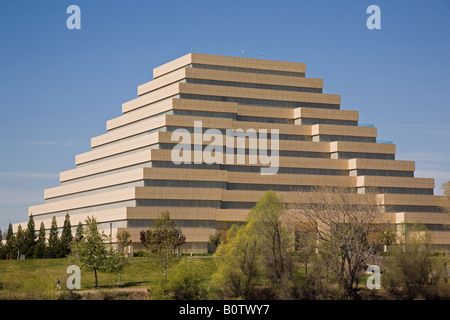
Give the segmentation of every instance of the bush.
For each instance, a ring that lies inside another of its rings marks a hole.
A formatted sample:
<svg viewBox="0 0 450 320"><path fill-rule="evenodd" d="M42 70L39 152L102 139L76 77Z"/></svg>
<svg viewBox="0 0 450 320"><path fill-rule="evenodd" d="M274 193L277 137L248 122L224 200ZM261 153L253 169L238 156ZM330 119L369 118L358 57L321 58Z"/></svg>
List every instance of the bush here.
<svg viewBox="0 0 450 320"><path fill-rule="evenodd" d="M206 298L206 289L203 284L205 279L201 275L201 270L195 265L195 261L185 258L180 261L176 267L173 276L169 280L167 286L168 292L172 299L179 300L198 300Z"/></svg>
<svg viewBox="0 0 450 320"><path fill-rule="evenodd" d="M144 251L137 251L133 253L133 257L142 257L146 256L146 252Z"/></svg>
<svg viewBox="0 0 450 320"><path fill-rule="evenodd" d="M175 269L167 279L161 279L152 289L152 299L161 300L166 300L170 299L179 300L199 300L207 298L207 291L204 283L206 279L201 274L201 270L196 265L196 261L190 259L182 258L175 268Z"/></svg>

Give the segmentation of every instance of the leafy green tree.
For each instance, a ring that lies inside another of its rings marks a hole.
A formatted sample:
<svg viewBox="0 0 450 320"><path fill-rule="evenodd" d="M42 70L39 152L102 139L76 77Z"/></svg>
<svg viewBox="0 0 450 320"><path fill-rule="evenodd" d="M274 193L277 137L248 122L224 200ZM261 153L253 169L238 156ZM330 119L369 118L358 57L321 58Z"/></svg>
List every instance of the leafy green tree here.
<svg viewBox="0 0 450 320"><path fill-rule="evenodd" d="M46 235L45 226L43 222L41 222L36 244L33 255L36 258L41 258L45 255L47 247L46 244Z"/></svg>
<svg viewBox="0 0 450 320"><path fill-rule="evenodd" d="M253 230L259 238L259 249L263 260L262 262L265 276L268 284L274 291L278 297L284 299L292 297L293 291L293 261L292 256L294 243L292 233L287 227L283 220L286 208L286 206L276 194L272 191L267 191L250 212L247 220L255 222Z"/></svg>
<svg viewBox="0 0 450 320"><path fill-rule="evenodd" d="M167 278L167 270L170 264L179 259L179 258L175 253L177 248L184 244L186 240L186 238L173 220L170 219L170 215L168 211L164 211L159 219L155 219L154 224L148 231L141 231L141 241L146 248L147 248L150 255L155 256L163 268L165 278Z"/></svg>
<svg viewBox="0 0 450 320"><path fill-rule="evenodd" d="M30 215L26 230L25 231L24 235L25 241L24 254L25 254L27 258L32 258L34 253L34 249L36 245L36 239L37 237L35 227L34 219L32 215Z"/></svg>
<svg viewBox="0 0 450 320"><path fill-rule="evenodd" d="M118 274L118 286L120 286L121 280L121 272L124 268L130 264L130 262L127 258L124 252L115 249L114 250L112 246L109 246L109 249L107 263L107 267L108 272L117 272Z"/></svg>
<svg viewBox="0 0 450 320"><path fill-rule="evenodd" d="M129 246L131 243L132 242L130 238L131 236L129 232L125 230L123 230L118 232L117 231L116 237L120 246L122 250L123 253L125 249L125 248Z"/></svg>
<svg viewBox="0 0 450 320"><path fill-rule="evenodd" d="M395 243L396 237L397 237L397 233L389 227L386 227L386 229L379 232L377 236L378 240L385 246L386 250L387 253L388 251L390 246Z"/></svg>
<svg viewBox="0 0 450 320"><path fill-rule="evenodd" d="M73 239L71 222L70 221L70 217L68 213L67 213L65 217L65 219L60 239L61 247L61 254L59 254L63 257L65 257L70 253L71 249L71 246Z"/></svg>
<svg viewBox="0 0 450 320"><path fill-rule="evenodd" d="M86 225L83 229L83 237L79 242L75 242L72 248L72 261L76 264L80 266L81 270L94 272L95 282L95 289L98 289L98 272L107 271L111 270L111 264L108 260L109 256L109 250L110 246L105 242L106 236L98 231L98 225L96 219L93 217L88 217L85 221Z"/></svg>
<svg viewBox="0 0 450 320"><path fill-rule="evenodd" d="M227 232L227 242L220 244L215 253L214 258L217 268L216 272L212 276L213 289L220 298L231 299L243 298L248 299L254 298L255 288L260 282L261 276L261 253L259 247L260 239L254 231L255 225L255 221L252 221L242 226L233 225Z"/></svg>
<svg viewBox="0 0 450 320"><path fill-rule="evenodd" d="M182 258L175 268L173 275L168 281L167 286L167 290L170 295L170 298L177 300L202 300L207 298L207 291L204 284L205 280L204 271L198 268L195 264L195 259Z"/></svg>
<svg viewBox="0 0 450 320"><path fill-rule="evenodd" d="M410 298L414 298L427 293L427 285L429 276L432 271L432 262L430 240L430 236L423 225L417 224L411 226L405 223L401 225L401 230L397 238L396 243L391 246L390 253L385 262L385 279L388 287L392 292L403 293Z"/></svg>
<svg viewBox="0 0 450 320"><path fill-rule="evenodd" d="M295 234L295 250L300 260L304 264L305 268L305 274L308 274L308 263L315 258L315 248L316 246L314 240L313 242L313 237L305 235L303 231L298 230Z"/></svg>
<svg viewBox="0 0 450 320"><path fill-rule="evenodd" d="M216 233L212 235L211 234L209 238L209 242L213 247L213 252L215 251L220 244L224 241L225 241L225 236L226 232L224 231L220 231Z"/></svg>
<svg viewBox="0 0 450 320"><path fill-rule="evenodd" d="M48 244L48 252L51 257L56 258L60 257L61 247L61 246L58 229L56 217L54 216L53 216L49 235Z"/></svg>

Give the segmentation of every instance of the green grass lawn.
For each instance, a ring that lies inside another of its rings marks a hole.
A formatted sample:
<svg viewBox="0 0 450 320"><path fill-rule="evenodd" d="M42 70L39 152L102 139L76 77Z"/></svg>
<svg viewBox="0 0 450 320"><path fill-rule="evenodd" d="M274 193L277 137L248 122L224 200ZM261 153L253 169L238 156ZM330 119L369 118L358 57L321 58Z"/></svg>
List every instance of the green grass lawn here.
<svg viewBox="0 0 450 320"><path fill-rule="evenodd" d="M71 274L66 273L67 268L71 263L69 259L66 258L62 259L33 259L20 261L16 260L0 260L0 283L3 287L0 291L0 299L54 299L67 289L66 283L67 279ZM139 288L152 290L164 277L163 270L155 261L145 257L135 257L130 259L130 263L126 268L122 270L120 277L120 286L118 286L118 273L106 273L102 272L98 273L98 278L99 290L105 290L117 288ZM195 264L204 271L205 278L209 276L215 271L215 265L212 257L195 257L189 258L189 263ZM94 272L81 271L81 290L89 290L94 289L95 281ZM56 289L56 279L59 278L62 291ZM176 265L172 265L168 270L168 276L169 278Z"/></svg>

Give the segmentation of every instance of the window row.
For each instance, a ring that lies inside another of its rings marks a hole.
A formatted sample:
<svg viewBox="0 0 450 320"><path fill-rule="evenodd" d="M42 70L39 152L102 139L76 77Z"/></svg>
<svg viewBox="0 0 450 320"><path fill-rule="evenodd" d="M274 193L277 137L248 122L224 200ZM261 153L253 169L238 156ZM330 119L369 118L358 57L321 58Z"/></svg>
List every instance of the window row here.
<svg viewBox="0 0 450 320"><path fill-rule="evenodd" d="M178 227L183 228L194 228L198 227L207 228L217 228L217 222L213 220L180 220L174 219L174 220ZM127 228L144 228L148 229L154 225L154 219L128 219L127 222Z"/></svg>
<svg viewBox="0 0 450 320"><path fill-rule="evenodd" d="M368 190L378 193L400 194L412 194L429 195L433 195L435 190L431 189L419 188L411 188L389 187L379 187L375 188L363 187L362 188L358 188L359 193L365 193L367 189Z"/></svg>
<svg viewBox="0 0 450 320"><path fill-rule="evenodd" d="M200 164L186 164L182 163L177 165L170 161L152 161L152 167L159 168L169 168L192 169L201 169L220 170L224 170L232 172L251 172L258 173L262 170L260 166L248 165L229 165L213 164L209 165L204 163ZM293 174L316 175L327 175L348 176L348 170L327 169L299 168L279 167L277 174Z"/></svg>
<svg viewBox="0 0 450 320"><path fill-rule="evenodd" d="M305 73L294 72L284 71L269 70L261 69L257 69L237 67L219 66L215 65L195 64L190 64L186 67L191 68L199 68L204 69L217 70L237 72L253 73L262 74L279 75L284 76L288 76L305 77Z"/></svg>
<svg viewBox="0 0 450 320"><path fill-rule="evenodd" d="M272 85L264 84L248 83L225 81L211 80L201 79L186 79L186 83L200 84L207 85L224 86L237 87L257 89L272 90L294 91L297 92L305 92L322 93L322 88L297 87L291 86Z"/></svg>
<svg viewBox="0 0 450 320"><path fill-rule="evenodd" d="M233 97L215 96L202 95L190 94L180 94L180 99L191 99L200 100L215 101L234 102L242 105L263 106L271 107L288 108L308 107L311 108L337 109L340 109L340 105L336 104L317 103L299 102L288 101L274 100L258 99L242 98Z"/></svg>
<svg viewBox="0 0 450 320"><path fill-rule="evenodd" d="M356 170L350 170L349 173L350 176L388 176L407 177L414 177L414 171L405 171L385 170L361 169L358 169Z"/></svg>
<svg viewBox="0 0 450 320"><path fill-rule="evenodd" d="M395 154L387 154L369 153L349 152L333 152L335 153L331 153L331 158L334 159L351 159L355 158L374 159L396 160L395 159Z"/></svg>
<svg viewBox="0 0 450 320"><path fill-rule="evenodd" d="M267 149L266 156L272 156L289 157L296 157L319 158L330 158L330 153L312 152L301 151L285 150L278 150L278 155L277 152L273 153L271 149ZM228 148L225 146L219 147L218 145L217 152L223 150L223 154L246 155L250 155L250 150L254 150L254 155L258 155L258 149L249 149L247 145L245 149L239 148ZM159 145L160 149L171 150L177 145L180 149L183 148L183 151L187 150L188 151L194 152L196 145L173 144L169 143L160 143ZM202 145L202 152L206 148L210 149L209 145ZM267 146L270 148L270 141Z"/></svg>
<svg viewBox="0 0 450 320"><path fill-rule="evenodd" d="M299 135L291 134L278 134L278 139L280 140L301 141L312 141L312 137L310 136ZM192 127L178 127L169 126L165 127L159 128L158 127L159 131L163 131L172 132L179 129L183 129L188 131L190 133L194 133L194 128ZM220 131L223 135L227 135L227 130L225 129L214 129ZM272 137L270 130L268 130L267 133L267 139L271 139ZM210 128L202 128L202 134L206 134L204 133ZM237 133L236 131L232 134L236 137Z"/></svg>
<svg viewBox="0 0 450 320"><path fill-rule="evenodd" d="M312 141L319 142L324 142L341 141L362 142L376 143L376 137L368 137L348 136L344 136L338 135L340 136L334 135L318 135L312 137Z"/></svg>
<svg viewBox="0 0 450 320"><path fill-rule="evenodd" d="M358 121L341 120L331 119L325 119L305 118L300 118L295 120L295 124L300 125L309 125L322 124L339 125L356 126L358 125Z"/></svg>
<svg viewBox="0 0 450 320"><path fill-rule="evenodd" d="M436 206L424 206L404 205L389 205L391 206L386 206L386 212L434 212L438 213L443 212L443 208Z"/></svg>

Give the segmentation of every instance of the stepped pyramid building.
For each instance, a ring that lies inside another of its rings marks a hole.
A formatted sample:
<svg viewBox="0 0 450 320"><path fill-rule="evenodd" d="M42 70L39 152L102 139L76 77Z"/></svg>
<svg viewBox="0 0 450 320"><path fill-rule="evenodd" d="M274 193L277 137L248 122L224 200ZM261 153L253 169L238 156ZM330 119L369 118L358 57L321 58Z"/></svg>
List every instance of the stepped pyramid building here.
<svg viewBox="0 0 450 320"><path fill-rule="evenodd" d="M305 77L305 64L257 59L229 57L191 53L154 69L153 80L138 87L138 97L122 105L122 115L106 122L107 132L91 139L92 150L76 156L76 168L60 173L60 186L45 190L45 203L28 208L38 226L42 222L50 229L52 217L56 216L59 228L63 226L64 217L68 212L74 231L78 223L93 215L99 223L99 229L112 236L121 230L128 230L132 236L132 246L135 251L144 249L139 240L139 231L148 229L150 222L167 209L188 238L183 250L188 253L206 252L210 249L209 236L229 227L233 224L245 222L247 214L266 190L274 190L286 200L295 188L306 192L316 185L343 185L355 188L356 193L365 193L368 188L378 188L386 213L390 214L394 223L409 222L421 222L429 228L433 244L439 249L450 249L449 215L440 209L438 196L433 195L434 179L414 177L415 162L395 160L395 144L377 142L377 128L370 126L358 125L358 111L340 110L340 95L323 93L323 80ZM211 145L224 143L230 131L240 129L248 134L255 133L261 136L267 131L266 146L271 152L252 159L250 144L243 148L237 144L211 152ZM188 133L193 135L192 141L181 140L181 135ZM207 161L206 156L223 159L223 161ZM185 161L175 161L174 156L182 154ZM237 159L245 148L244 162ZM177 153L175 146L187 148ZM270 166L274 172L262 172ZM271 145L276 136L278 146ZM196 142L190 155L188 148ZM193 150L200 150L199 158Z"/></svg>

